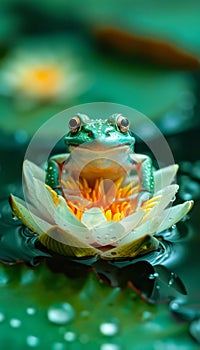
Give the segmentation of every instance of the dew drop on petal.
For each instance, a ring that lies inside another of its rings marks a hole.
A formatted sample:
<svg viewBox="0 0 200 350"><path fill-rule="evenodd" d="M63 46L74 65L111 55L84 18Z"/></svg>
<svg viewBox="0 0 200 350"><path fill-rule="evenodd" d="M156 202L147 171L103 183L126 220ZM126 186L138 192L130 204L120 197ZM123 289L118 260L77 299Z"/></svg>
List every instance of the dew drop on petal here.
<svg viewBox="0 0 200 350"><path fill-rule="evenodd" d="M66 342L71 342L75 341L76 338L76 336L77 338L76 333L69 331L65 333L64 336L64 340L68 341Z"/></svg>
<svg viewBox="0 0 200 350"><path fill-rule="evenodd" d="M112 336L116 335L119 331L119 325L115 322L105 322L101 324L99 328L101 333L102 334L106 336Z"/></svg>
<svg viewBox="0 0 200 350"><path fill-rule="evenodd" d="M1 311L0 313L0 323L4 321L5 320L5 316Z"/></svg>
<svg viewBox="0 0 200 350"><path fill-rule="evenodd" d="M10 320L10 326L13 328L19 328L21 325L21 320L13 318L13 319Z"/></svg>
<svg viewBox="0 0 200 350"><path fill-rule="evenodd" d="M32 335L28 335L30 336L27 336L26 341L27 345L31 347L37 347L39 345L40 341L38 337Z"/></svg>
<svg viewBox="0 0 200 350"><path fill-rule="evenodd" d="M66 324L72 321L75 317L75 313L74 309L71 304L67 303L56 303L49 307L48 311L47 312L48 319L53 323L60 325Z"/></svg>

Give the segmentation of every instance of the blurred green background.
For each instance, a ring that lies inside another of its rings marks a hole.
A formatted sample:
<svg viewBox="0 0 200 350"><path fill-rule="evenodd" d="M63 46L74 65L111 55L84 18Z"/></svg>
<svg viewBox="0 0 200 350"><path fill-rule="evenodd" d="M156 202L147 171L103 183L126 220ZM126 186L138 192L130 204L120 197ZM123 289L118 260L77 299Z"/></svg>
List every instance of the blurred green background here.
<svg viewBox="0 0 200 350"><path fill-rule="evenodd" d="M166 137L172 149L175 159L181 166L179 181L182 187L180 194L181 199L196 199L196 204L191 216L193 238L185 244L182 255L186 257L177 269L189 290L189 301L199 304L200 285L199 278L199 210L200 188L199 138L200 126L199 110L200 86L200 2L196 0L120 0L116 1L112 0L56 0L1 0L0 11L0 143L1 165L1 200L16 189L14 183L21 181L21 165L27 145L31 137L46 120L62 110L79 104L101 101L127 105L138 110L148 116L159 127ZM26 266L6 267L0 265L0 346L7 350L36 348L57 350L70 349L130 350L135 349L157 350L198 349L197 343L189 337L187 324L177 323L169 314L167 306L149 306L140 301L129 291L111 291L109 287L103 286L91 276L85 281L73 281L60 274L53 273L44 266L32 270ZM55 325L47 316L47 310L57 302L70 302L76 311L77 317L74 324ZM114 322L118 330L109 338L99 330L100 322Z"/></svg>
<svg viewBox="0 0 200 350"><path fill-rule="evenodd" d="M90 0L77 1L66 0L50 1L44 0L26 1L2 0L0 12L0 108L1 112L0 121L0 127L6 133L11 133L17 130L24 130L29 135L33 134L42 123L57 112L77 104L99 101L103 101L124 104L139 110L153 120L157 121L163 118L168 124L169 112L177 111L181 119L181 124L189 123L191 116L191 109L195 102L194 91L196 84L192 72L199 71L200 39L200 28L199 19L200 5L198 0L184 1L162 1L150 0L100 1Z"/></svg>

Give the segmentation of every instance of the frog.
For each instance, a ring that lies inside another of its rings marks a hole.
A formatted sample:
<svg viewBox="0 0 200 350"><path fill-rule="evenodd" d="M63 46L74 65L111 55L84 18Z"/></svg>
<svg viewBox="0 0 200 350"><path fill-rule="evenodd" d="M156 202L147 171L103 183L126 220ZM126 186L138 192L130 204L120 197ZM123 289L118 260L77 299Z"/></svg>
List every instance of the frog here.
<svg viewBox="0 0 200 350"><path fill-rule="evenodd" d="M89 182L91 187L93 181L98 177L112 181L116 181L118 177L125 176L125 172L136 172L139 184L138 205L142 202L152 197L154 190L154 186L153 167L151 158L147 155L135 153L135 137L133 132L130 128L130 123L127 117L119 113L114 113L106 119L92 119L85 114L79 113L70 118L68 125L68 131L64 137L64 141L66 146L66 152L61 154L57 154L50 157L47 162L46 169L46 177L45 181L46 185L50 187L59 194L62 194L62 177L63 169L69 171L75 177L77 173Z"/></svg>

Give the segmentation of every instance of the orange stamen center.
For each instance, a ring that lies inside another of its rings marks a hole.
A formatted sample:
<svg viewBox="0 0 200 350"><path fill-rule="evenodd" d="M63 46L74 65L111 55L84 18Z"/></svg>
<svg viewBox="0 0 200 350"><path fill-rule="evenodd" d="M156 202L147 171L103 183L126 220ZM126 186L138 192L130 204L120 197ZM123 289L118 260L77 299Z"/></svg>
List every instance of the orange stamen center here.
<svg viewBox="0 0 200 350"><path fill-rule="evenodd" d="M66 200L69 208L74 215L75 215L80 221L84 211L93 207L97 207L101 209L105 216L108 221L119 221L131 214L135 212L137 205L137 193L139 193L139 187L137 182L133 181L128 184L123 185L123 177L118 178L117 180L112 183L114 185L115 193L113 194L112 191L113 186L105 191L104 185L102 185L104 182L103 178L97 178L92 187L85 178L80 178L77 182L70 176L67 181L62 181L63 187L72 191L72 198L73 196L73 191L79 191L80 198L87 200L87 205L82 209L79 200L71 200L70 196L66 196ZM160 198L159 196L153 198L142 203L141 208L145 211L146 215L155 205ZM109 203L109 197L111 198ZM112 195L114 196L112 199Z"/></svg>

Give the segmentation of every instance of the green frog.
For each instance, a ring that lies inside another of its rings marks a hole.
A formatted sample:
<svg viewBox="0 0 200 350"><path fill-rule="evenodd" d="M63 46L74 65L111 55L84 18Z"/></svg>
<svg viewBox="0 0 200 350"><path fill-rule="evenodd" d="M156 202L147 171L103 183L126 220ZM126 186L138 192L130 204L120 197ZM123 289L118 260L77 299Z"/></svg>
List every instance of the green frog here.
<svg viewBox="0 0 200 350"><path fill-rule="evenodd" d="M94 186L97 178L106 179L116 182L118 178L124 178L126 182L128 177L133 176L137 176L140 201L148 199L152 196L154 189L154 182L152 164L151 159L145 155L134 153L135 138L130 128L130 124L128 118L120 114L116 113L105 119L90 119L87 115L81 114L77 114L70 119L68 125L69 131L64 138L65 143L67 148L66 153L55 155L49 158L46 171L46 184L59 193L62 193L62 182L63 174L70 173L70 177L85 179L90 187Z"/></svg>

